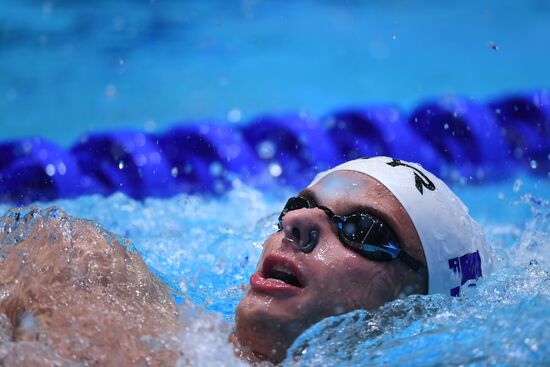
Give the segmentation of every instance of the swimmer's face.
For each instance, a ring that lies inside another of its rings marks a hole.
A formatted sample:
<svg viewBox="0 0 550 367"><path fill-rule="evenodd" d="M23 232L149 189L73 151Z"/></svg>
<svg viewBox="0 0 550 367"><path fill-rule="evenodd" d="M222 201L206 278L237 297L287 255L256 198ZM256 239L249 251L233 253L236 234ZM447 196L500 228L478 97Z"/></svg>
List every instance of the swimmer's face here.
<svg viewBox="0 0 550 367"><path fill-rule="evenodd" d="M320 208L307 209L289 211L283 218L284 229L273 234L267 239L255 273L251 278L251 286L237 308L236 317L236 334L241 345L268 359L277 362L283 359L287 349L296 337L308 327L326 317L344 313L357 309L373 310L391 300L413 293L427 293L427 280L411 270L399 260L385 262L369 260L344 246L339 239L335 226ZM376 180L364 174L350 171L339 171L327 175L311 188L303 191L300 195L312 198L318 205L330 208L338 215L366 212L376 216L392 227L397 236L401 248L425 265L425 258L418 235L409 216L393 194ZM313 228L319 232L318 243L310 253L304 253L299 246L300 241L307 243L307 236Z"/></svg>

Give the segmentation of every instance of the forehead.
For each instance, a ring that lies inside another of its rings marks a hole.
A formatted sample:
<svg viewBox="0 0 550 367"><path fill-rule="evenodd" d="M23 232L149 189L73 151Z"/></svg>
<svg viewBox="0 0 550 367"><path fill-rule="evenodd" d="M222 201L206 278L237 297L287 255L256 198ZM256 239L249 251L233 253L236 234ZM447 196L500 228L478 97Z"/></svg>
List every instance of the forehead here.
<svg viewBox="0 0 550 367"><path fill-rule="evenodd" d="M382 184L377 180L363 173L352 171L337 171L329 174L324 177L314 185L302 191L303 195L312 197L319 205L327 206L334 210L337 214L344 214L351 209L360 208L369 209L384 216L391 215L393 211L404 210L395 196Z"/></svg>

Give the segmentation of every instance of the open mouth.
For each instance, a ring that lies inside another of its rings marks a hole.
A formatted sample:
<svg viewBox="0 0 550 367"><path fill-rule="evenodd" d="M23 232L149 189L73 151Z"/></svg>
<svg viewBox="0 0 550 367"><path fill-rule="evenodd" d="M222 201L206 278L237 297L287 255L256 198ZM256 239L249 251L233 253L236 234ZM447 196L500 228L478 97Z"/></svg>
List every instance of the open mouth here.
<svg viewBox="0 0 550 367"><path fill-rule="evenodd" d="M266 279L283 283L296 287L303 288L304 286L302 281L300 275L299 271L295 265L287 260L276 257L267 257L264 261L262 269L262 274L264 279Z"/></svg>
<svg viewBox="0 0 550 367"><path fill-rule="evenodd" d="M296 276L288 269L280 265L276 265L263 274L266 279L271 279L280 281L297 287L302 287Z"/></svg>

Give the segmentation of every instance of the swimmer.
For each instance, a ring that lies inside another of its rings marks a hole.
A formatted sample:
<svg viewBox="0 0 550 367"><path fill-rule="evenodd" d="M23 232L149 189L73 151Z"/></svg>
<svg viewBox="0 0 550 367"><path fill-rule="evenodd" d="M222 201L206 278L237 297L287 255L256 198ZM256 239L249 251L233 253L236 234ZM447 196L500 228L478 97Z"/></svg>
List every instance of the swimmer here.
<svg viewBox="0 0 550 367"><path fill-rule="evenodd" d="M266 240L256 271L250 278L250 286L237 308L235 329L231 339L239 356L252 363L263 361L277 363L283 360L293 341L308 327L325 318L358 309L374 310L390 301L413 294L441 293L456 297L491 271L491 256L478 224L469 217L466 208L444 183L419 165L385 157L350 161L318 175L309 186L287 202L279 216L279 230ZM154 277L138 254L131 251L101 228L87 221L70 221L65 214L32 211L23 218L7 215L2 224L4 230L0 235L0 364L17 365L39 365L40 356L48 355L51 361L75 361L89 365L174 365L179 354L186 354L171 343L177 335L178 317L167 287ZM10 341L37 342L30 347L22 343L3 342L7 334ZM39 355L28 348L46 348ZM27 226L16 225L15 221L27 221Z"/></svg>
<svg viewBox="0 0 550 367"><path fill-rule="evenodd" d="M413 294L427 294L440 293L458 297L463 289L475 287L477 280L490 272L492 263L489 249L484 241L480 226L469 216L465 206L442 181L418 165L386 157L376 157L350 161L318 175L307 188L288 200L279 217L278 231L266 240L256 271L250 278L250 287L238 306L236 312L236 325L233 341L238 347L242 356L250 361L267 360L276 363L282 361L293 341L308 327L325 318L359 309L374 310L390 301Z"/></svg>

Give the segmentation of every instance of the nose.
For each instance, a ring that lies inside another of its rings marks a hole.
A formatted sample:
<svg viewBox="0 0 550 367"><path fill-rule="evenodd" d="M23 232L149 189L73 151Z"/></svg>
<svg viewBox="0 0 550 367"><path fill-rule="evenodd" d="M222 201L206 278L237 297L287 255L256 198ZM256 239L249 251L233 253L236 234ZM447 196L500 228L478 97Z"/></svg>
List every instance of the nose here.
<svg viewBox="0 0 550 367"><path fill-rule="evenodd" d="M302 252L307 253L311 253L317 244L318 244L320 231L319 228L319 221L323 218L317 213L312 213L320 210L316 209L300 209L287 213L283 218L283 232L284 236L283 241L291 244Z"/></svg>

